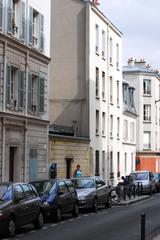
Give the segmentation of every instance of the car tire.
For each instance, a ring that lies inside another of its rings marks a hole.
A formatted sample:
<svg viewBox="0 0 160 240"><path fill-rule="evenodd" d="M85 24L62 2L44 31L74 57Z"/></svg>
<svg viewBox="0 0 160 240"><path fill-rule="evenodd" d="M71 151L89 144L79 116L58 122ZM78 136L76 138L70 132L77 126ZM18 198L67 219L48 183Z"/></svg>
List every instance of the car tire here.
<svg viewBox="0 0 160 240"><path fill-rule="evenodd" d="M14 217L9 217L8 226L7 233L8 231L8 236L10 237L14 237L16 232L16 222Z"/></svg>
<svg viewBox="0 0 160 240"><path fill-rule="evenodd" d="M73 213L72 211L73 218L74 217L78 217L79 215L79 207L77 203L74 205Z"/></svg>
<svg viewBox="0 0 160 240"><path fill-rule="evenodd" d="M36 229L41 229L43 227L44 219L42 211L40 211L35 221L34 220L34 225Z"/></svg>
<svg viewBox="0 0 160 240"><path fill-rule="evenodd" d="M111 208L112 207L111 200L111 195L109 194L107 201L105 203L105 208Z"/></svg>
<svg viewBox="0 0 160 240"><path fill-rule="evenodd" d="M62 212L60 207L59 206L56 210L56 212L55 216L56 222L60 222L62 218Z"/></svg>
<svg viewBox="0 0 160 240"><path fill-rule="evenodd" d="M98 212L98 199L96 198L94 198L93 205L93 210L94 212Z"/></svg>

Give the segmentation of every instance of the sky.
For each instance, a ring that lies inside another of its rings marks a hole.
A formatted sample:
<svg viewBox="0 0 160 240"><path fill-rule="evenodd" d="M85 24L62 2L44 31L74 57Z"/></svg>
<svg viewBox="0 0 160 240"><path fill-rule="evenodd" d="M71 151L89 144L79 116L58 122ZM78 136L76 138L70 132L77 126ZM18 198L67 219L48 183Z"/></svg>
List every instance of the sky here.
<svg viewBox="0 0 160 240"><path fill-rule="evenodd" d="M100 4L100 9L106 16L123 34L122 46L123 60L123 65L127 65L127 60L131 57L138 60L144 58L146 63L150 64L152 68L160 69L160 0L99 0Z"/></svg>

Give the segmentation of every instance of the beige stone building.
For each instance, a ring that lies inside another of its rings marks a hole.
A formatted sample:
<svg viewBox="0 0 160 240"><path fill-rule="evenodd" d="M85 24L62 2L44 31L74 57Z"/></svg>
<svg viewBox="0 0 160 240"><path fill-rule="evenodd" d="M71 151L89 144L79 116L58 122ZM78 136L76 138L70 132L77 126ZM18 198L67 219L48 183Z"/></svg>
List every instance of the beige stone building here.
<svg viewBox="0 0 160 240"><path fill-rule="evenodd" d="M45 10L40 7L34 5L34 1L4 1L0 0L0 7L1 12L0 17L0 181L27 181L46 177L48 174L48 103L47 95L48 87L48 65L50 59L46 56L45 45L45 31L47 23L45 13L47 8L49 13L49 1L46 2Z"/></svg>

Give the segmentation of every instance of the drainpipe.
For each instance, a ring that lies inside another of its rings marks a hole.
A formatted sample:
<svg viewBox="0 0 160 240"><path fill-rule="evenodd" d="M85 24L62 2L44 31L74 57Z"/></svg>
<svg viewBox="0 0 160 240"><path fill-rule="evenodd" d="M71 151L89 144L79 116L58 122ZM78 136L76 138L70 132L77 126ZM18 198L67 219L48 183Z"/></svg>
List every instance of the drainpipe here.
<svg viewBox="0 0 160 240"><path fill-rule="evenodd" d="M7 72L6 74L7 70L7 66L6 68L7 62L7 41L5 41L4 44L4 49L3 53L4 57L3 55L4 61L4 71L3 82L4 80L3 85L3 106L2 109L3 107L3 112L5 112L5 108L6 96L6 82Z"/></svg>
<svg viewBox="0 0 160 240"><path fill-rule="evenodd" d="M28 147L27 142L27 125L28 125L27 121L25 121L24 132L24 182L28 181L27 180L27 145Z"/></svg>
<svg viewBox="0 0 160 240"><path fill-rule="evenodd" d="M2 181L3 183L6 179L6 174L5 176L6 172L6 168L5 163L6 163L5 158L6 160L5 153L5 118L2 118Z"/></svg>

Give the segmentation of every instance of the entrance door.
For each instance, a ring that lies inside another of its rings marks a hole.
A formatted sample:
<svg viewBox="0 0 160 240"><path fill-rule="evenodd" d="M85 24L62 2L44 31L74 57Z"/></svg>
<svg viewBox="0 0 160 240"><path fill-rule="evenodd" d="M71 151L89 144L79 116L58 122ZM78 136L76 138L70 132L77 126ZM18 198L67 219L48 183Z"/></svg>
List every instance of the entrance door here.
<svg viewBox="0 0 160 240"><path fill-rule="evenodd" d="M9 147L9 181L16 181L18 177L18 172L17 174L18 168L17 160L18 162L17 155L17 147Z"/></svg>
<svg viewBox="0 0 160 240"><path fill-rule="evenodd" d="M67 158L66 161L66 176L68 179L72 177L71 170L71 163L73 159Z"/></svg>

